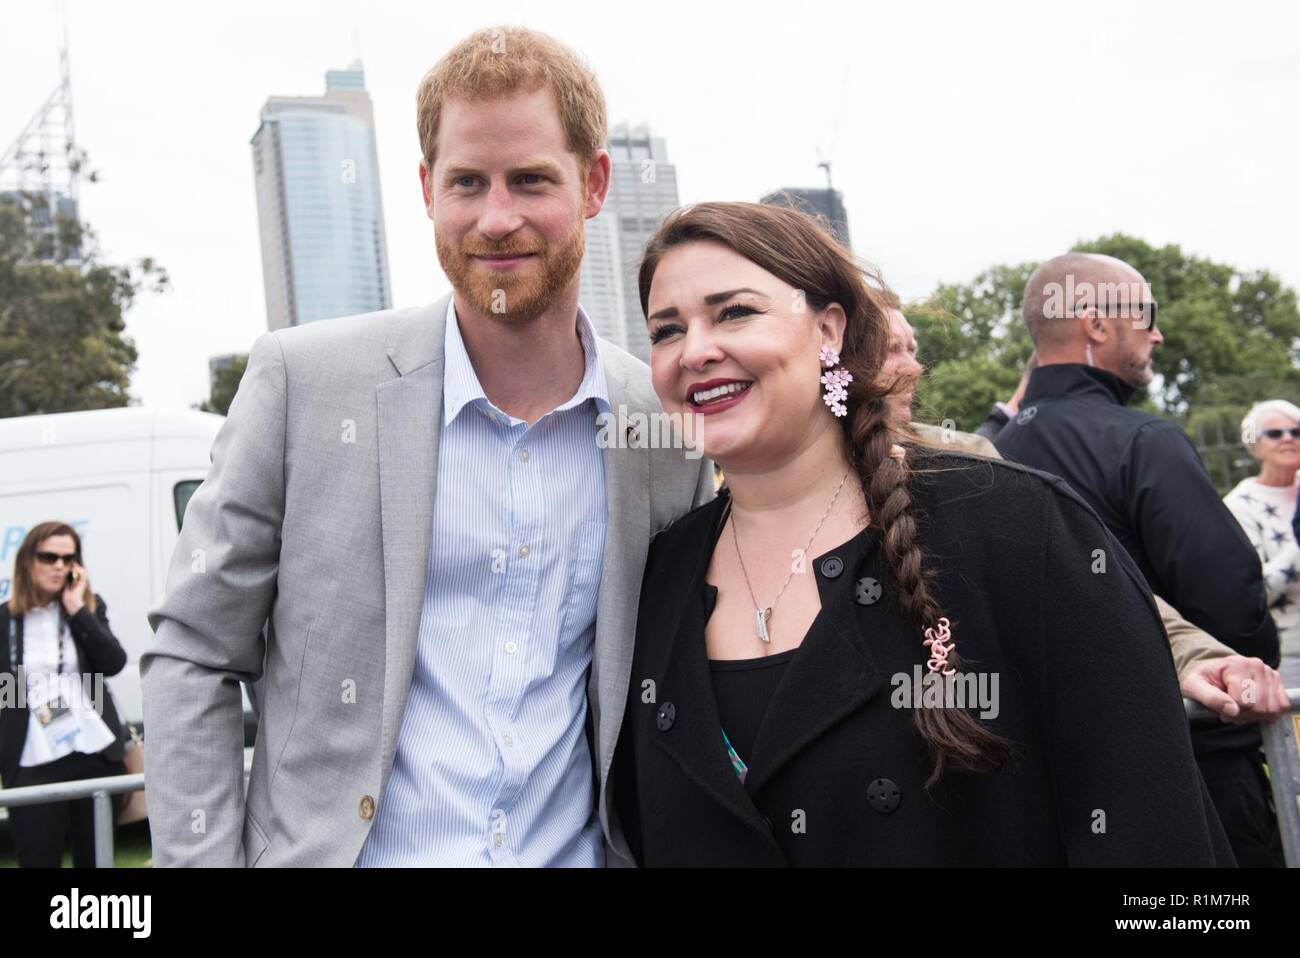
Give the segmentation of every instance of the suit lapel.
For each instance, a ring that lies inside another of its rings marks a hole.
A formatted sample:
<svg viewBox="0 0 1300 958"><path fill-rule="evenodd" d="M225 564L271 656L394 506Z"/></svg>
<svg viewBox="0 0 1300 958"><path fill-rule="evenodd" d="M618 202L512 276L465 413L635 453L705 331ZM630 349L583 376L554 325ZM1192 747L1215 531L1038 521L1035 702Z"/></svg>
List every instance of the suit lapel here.
<svg viewBox="0 0 1300 958"><path fill-rule="evenodd" d="M385 655L382 727L382 789L388 778L412 675L427 574L437 468L437 451L442 417L443 353L448 297L427 308L404 312L395 320L386 351L400 377L376 386L381 516L385 590Z"/></svg>
<svg viewBox="0 0 1300 958"><path fill-rule="evenodd" d="M600 762L599 779L603 794L625 707L634 643L637 609L650 530L649 450L640 444L622 443L601 450L605 474L608 530L597 604L596 635L593 662L593 683L597 694L589 703L597 729ZM608 398L613 412L615 429L621 429L619 410L643 408L637 397L632 395L619 367L602 358Z"/></svg>

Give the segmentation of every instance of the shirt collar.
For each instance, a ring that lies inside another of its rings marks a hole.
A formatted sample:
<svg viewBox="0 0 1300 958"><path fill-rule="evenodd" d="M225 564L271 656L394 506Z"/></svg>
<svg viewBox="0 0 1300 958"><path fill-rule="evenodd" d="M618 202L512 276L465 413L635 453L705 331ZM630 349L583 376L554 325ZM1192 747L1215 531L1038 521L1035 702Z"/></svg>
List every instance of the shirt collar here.
<svg viewBox="0 0 1300 958"><path fill-rule="evenodd" d="M449 296L445 340L444 389L444 422L451 423L466 405L475 404L483 411L494 410L509 419L505 413L495 407L486 396L469 357L460 331L453 298ZM589 318L580 304L577 309L576 324L584 356L584 375L574 396L551 412L561 411L577 407L589 399L593 401L599 413L611 410L597 343Z"/></svg>
<svg viewBox="0 0 1300 958"><path fill-rule="evenodd" d="M1125 406L1136 390L1133 386L1118 376L1104 369L1079 363L1060 363L1037 367L1031 374L1020 408L1039 399L1069 396L1096 395Z"/></svg>

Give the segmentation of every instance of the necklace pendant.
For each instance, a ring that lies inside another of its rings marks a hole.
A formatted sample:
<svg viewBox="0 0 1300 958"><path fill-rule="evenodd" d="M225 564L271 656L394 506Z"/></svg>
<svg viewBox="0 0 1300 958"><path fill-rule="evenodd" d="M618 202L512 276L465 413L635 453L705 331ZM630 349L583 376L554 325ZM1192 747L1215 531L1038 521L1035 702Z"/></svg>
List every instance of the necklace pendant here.
<svg viewBox="0 0 1300 958"><path fill-rule="evenodd" d="M769 607L756 610L756 619L757 633L760 640L765 643L770 643L770 637L767 626L767 622L773 610Z"/></svg>

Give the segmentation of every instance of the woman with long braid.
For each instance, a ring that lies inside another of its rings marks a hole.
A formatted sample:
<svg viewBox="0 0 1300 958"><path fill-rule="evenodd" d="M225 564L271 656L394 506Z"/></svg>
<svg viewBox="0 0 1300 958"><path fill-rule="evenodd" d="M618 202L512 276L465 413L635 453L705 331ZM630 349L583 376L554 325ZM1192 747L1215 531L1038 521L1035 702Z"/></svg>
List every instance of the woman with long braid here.
<svg viewBox="0 0 1300 958"><path fill-rule="evenodd" d="M1022 467L919 446L891 427L890 384L879 381L889 336L882 289L864 280L864 268L809 216L788 209L748 203L704 203L670 215L646 249L639 275L655 389L667 413L702 417L703 451L725 469L727 488L656 536L648 554L622 735L611 772L619 836L641 865L1231 865L1232 858L1195 766L1174 667L1155 607L1139 573L1091 510L1058 479Z"/></svg>

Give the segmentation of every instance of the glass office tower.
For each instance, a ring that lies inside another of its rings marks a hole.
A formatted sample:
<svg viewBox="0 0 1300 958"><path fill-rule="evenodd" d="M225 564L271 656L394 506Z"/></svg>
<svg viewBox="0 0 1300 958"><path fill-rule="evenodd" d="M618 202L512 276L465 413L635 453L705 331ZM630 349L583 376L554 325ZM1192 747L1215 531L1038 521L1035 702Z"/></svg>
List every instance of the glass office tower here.
<svg viewBox="0 0 1300 958"><path fill-rule="evenodd" d="M262 109L260 125L252 140L269 329L392 307L372 107L360 62L347 69L326 73L326 94L318 97L270 97Z"/></svg>

